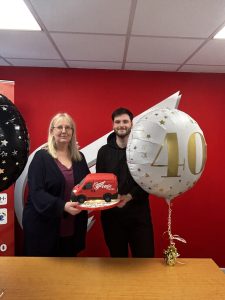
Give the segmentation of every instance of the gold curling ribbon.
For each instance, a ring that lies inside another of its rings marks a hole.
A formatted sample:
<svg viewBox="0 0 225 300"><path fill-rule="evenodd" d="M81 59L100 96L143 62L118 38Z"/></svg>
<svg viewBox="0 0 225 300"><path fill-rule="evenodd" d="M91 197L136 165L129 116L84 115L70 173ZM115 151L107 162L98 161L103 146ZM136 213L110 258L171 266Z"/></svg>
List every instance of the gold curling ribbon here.
<svg viewBox="0 0 225 300"><path fill-rule="evenodd" d="M164 256L164 260L168 266L173 266L175 265L177 261L177 257L181 256L180 255L177 251L177 247L176 249L174 240L178 240L184 243L186 243L186 241L184 239L177 235L172 235L171 228L171 224L172 204L170 204L170 201L167 201L169 207L168 210L168 234L170 242L170 244L167 249L163 251Z"/></svg>

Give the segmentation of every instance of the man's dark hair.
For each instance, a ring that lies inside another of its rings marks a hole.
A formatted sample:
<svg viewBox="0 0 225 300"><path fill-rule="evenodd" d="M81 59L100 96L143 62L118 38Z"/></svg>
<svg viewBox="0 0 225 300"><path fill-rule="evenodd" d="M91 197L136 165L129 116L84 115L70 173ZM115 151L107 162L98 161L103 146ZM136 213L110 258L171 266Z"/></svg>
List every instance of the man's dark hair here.
<svg viewBox="0 0 225 300"><path fill-rule="evenodd" d="M133 116L134 117L132 112L125 108L121 107L117 109L112 113L112 121L114 121L115 117L119 116L123 114L125 114L129 115L131 121L133 120Z"/></svg>

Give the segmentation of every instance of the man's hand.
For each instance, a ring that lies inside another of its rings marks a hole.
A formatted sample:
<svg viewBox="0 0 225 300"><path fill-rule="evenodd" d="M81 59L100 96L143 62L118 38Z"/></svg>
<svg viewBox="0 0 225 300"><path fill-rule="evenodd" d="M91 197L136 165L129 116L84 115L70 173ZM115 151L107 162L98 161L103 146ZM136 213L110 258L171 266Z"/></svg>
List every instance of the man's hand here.
<svg viewBox="0 0 225 300"><path fill-rule="evenodd" d="M81 211L81 210L77 208L78 203L76 202L72 202L68 201L70 202L66 202L64 207L64 211L65 211L70 214L74 216L75 215L79 214Z"/></svg>
<svg viewBox="0 0 225 300"><path fill-rule="evenodd" d="M132 200L132 195L128 193L129 194L123 195L118 195L118 197L120 200L120 201L117 206L117 207L121 208L125 206L127 203L128 202Z"/></svg>

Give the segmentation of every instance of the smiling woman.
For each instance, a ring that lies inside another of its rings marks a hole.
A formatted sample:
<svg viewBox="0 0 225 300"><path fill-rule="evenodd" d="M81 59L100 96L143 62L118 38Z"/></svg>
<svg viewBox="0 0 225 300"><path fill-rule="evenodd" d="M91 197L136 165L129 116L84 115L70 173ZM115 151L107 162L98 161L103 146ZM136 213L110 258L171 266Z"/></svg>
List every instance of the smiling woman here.
<svg viewBox="0 0 225 300"><path fill-rule="evenodd" d="M75 125L72 119L69 115L64 113L65 114L57 114L52 120L49 127L49 131L48 144L50 154L55 158L56 158L64 164L64 163L68 164L70 162L71 164L71 158L74 158L76 160L80 160L81 158L80 154L77 148L76 143Z"/></svg>
<svg viewBox="0 0 225 300"><path fill-rule="evenodd" d="M41 150L36 152L29 168L28 175L28 200L23 213L23 225L25 237L25 255L32 256L74 256L85 247L85 241L87 225L87 211L82 211L77 207L77 203L70 202L71 191L75 184L79 183L89 172L87 164L83 154L77 150L75 124L71 117L66 113L60 113L52 118L49 127L48 141Z"/></svg>

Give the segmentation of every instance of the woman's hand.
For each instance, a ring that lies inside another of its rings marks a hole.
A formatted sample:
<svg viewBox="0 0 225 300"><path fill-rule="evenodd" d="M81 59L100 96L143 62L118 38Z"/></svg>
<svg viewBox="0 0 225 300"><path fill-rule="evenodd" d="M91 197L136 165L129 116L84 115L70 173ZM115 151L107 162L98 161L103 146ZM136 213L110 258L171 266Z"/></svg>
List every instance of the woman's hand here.
<svg viewBox="0 0 225 300"><path fill-rule="evenodd" d="M70 202L66 202L64 207L64 211L65 211L70 214L74 216L75 215L79 214L81 211L81 210L77 208L77 204L78 206L77 202L72 202L68 201Z"/></svg>

